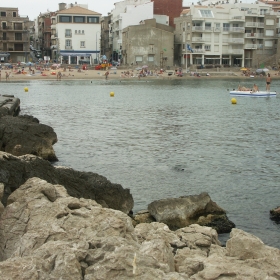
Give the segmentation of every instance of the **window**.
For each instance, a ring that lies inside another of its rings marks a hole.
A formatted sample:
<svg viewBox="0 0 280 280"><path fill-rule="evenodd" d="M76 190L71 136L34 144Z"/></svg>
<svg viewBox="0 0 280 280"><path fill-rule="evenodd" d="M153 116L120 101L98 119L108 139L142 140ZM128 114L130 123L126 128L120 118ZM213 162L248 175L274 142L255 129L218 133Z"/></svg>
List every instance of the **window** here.
<svg viewBox="0 0 280 280"><path fill-rule="evenodd" d="M149 46L149 51L150 53L154 53L154 46L155 45L151 44Z"/></svg>
<svg viewBox="0 0 280 280"><path fill-rule="evenodd" d="M266 39L265 43L265 47L272 47L273 45L273 41L267 41Z"/></svg>
<svg viewBox="0 0 280 280"><path fill-rule="evenodd" d="M72 17L70 16L59 16L59 22L72 22Z"/></svg>
<svg viewBox="0 0 280 280"><path fill-rule="evenodd" d="M6 17L6 12L1 12L1 17Z"/></svg>
<svg viewBox="0 0 280 280"><path fill-rule="evenodd" d="M206 50L204 51L211 51L211 45L205 45L204 49Z"/></svg>
<svg viewBox="0 0 280 280"><path fill-rule="evenodd" d="M81 41L80 43L80 47L83 48L85 48L85 41Z"/></svg>
<svg viewBox="0 0 280 280"><path fill-rule="evenodd" d="M99 23L99 17L87 17L87 22L90 23Z"/></svg>
<svg viewBox="0 0 280 280"><path fill-rule="evenodd" d="M22 38L22 33L15 33L15 40L20 40L21 42Z"/></svg>
<svg viewBox="0 0 280 280"><path fill-rule="evenodd" d="M265 31L265 36L274 36L274 30L269 30L269 29Z"/></svg>
<svg viewBox="0 0 280 280"><path fill-rule="evenodd" d="M66 29L65 32L65 37L71 37L72 35L72 33L71 29Z"/></svg>
<svg viewBox="0 0 280 280"><path fill-rule="evenodd" d="M199 10L201 17L204 17L213 18L213 15L211 10Z"/></svg>
<svg viewBox="0 0 280 280"><path fill-rule="evenodd" d="M230 26L229 23L223 23L223 31L229 31Z"/></svg>
<svg viewBox="0 0 280 280"><path fill-rule="evenodd" d="M138 62L142 62L143 61L143 57L141 56L135 56L135 61Z"/></svg>
<svg viewBox="0 0 280 280"><path fill-rule="evenodd" d="M71 49L72 48L71 44L71 40L66 40L65 43L65 49Z"/></svg>
<svg viewBox="0 0 280 280"><path fill-rule="evenodd" d="M77 30L75 30L75 34L77 34Z"/></svg>
<svg viewBox="0 0 280 280"><path fill-rule="evenodd" d="M207 23L206 21L205 26L205 30L211 30L211 23Z"/></svg>
<svg viewBox="0 0 280 280"><path fill-rule="evenodd" d="M153 62L154 60L154 55L148 55L148 62Z"/></svg>
<svg viewBox="0 0 280 280"><path fill-rule="evenodd" d="M84 30L82 30L82 34L84 34Z"/></svg>
<svg viewBox="0 0 280 280"><path fill-rule="evenodd" d="M85 23L85 17L83 16L74 16L74 22L77 23Z"/></svg>
<svg viewBox="0 0 280 280"><path fill-rule="evenodd" d="M15 12L13 12L13 17L17 17L17 13Z"/></svg>
<svg viewBox="0 0 280 280"><path fill-rule="evenodd" d="M266 19L266 25L274 25L274 19Z"/></svg>

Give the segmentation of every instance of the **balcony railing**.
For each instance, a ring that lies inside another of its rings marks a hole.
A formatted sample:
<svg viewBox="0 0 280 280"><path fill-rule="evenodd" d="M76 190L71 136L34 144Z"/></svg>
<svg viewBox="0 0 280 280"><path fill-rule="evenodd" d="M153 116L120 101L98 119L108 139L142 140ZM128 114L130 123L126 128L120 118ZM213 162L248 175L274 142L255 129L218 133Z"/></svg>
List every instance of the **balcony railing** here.
<svg viewBox="0 0 280 280"><path fill-rule="evenodd" d="M65 49L68 50L72 49L72 46L65 46Z"/></svg>
<svg viewBox="0 0 280 280"><path fill-rule="evenodd" d="M245 44L244 49L257 49L257 44Z"/></svg>
<svg viewBox="0 0 280 280"><path fill-rule="evenodd" d="M234 22L241 21L241 22L245 21L245 17L241 16L232 16L230 19L230 21L236 21Z"/></svg>
<svg viewBox="0 0 280 280"><path fill-rule="evenodd" d="M245 27L257 27L264 28L264 23L262 22L245 22Z"/></svg>
<svg viewBox="0 0 280 280"><path fill-rule="evenodd" d="M203 38L201 37L192 37L192 41L195 42L202 42L203 40Z"/></svg>
<svg viewBox="0 0 280 280"><path fill-rule="evenodd" d="M72 32L70 33L65 33L65 37L67 38L71 38L72 36Z"/></svg>
<svg viewBox="0 0 280 280"><path fill-rule="evenodd" d="M244 39L242 38L229 38L228 41L229 43L236 44L244 44Z"/></svg>
<svg viewBox="0 0 280 280"><path fill-rule="evenodd" d="M231 54L243 54L243 50L237 49L231 49L233 50L229 50L228 53Z"/></svg>

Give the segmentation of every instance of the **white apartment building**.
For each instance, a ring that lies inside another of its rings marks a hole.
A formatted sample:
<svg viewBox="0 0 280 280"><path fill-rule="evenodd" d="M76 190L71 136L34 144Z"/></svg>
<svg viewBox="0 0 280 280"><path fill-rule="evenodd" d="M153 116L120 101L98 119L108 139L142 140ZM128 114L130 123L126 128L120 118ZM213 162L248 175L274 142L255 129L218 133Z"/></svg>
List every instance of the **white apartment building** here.
<svg viewBox="0 0 280 280"><path fill-rule="evenodd" d="M122 30L127 27L133 25L138 25L142 22L147 19L153 19L153 2L150 0L126 0L119 2L115 3L115 8L111 11L112 17L110 28L110 39L113 56L115 60L121 58L122 40Z"/></svg>
<svg viewBox="0 0 280 280"><path fill-rule="evenodd" d="M263 58L271 56L277 52L279 21L280 14L273 11L271 6L261 2L249 4L236 1L232 3L224 1L212 2L208 1L204 1L198 5L192 5L183 11L180 17L175 19L176 26L175 35L175 51L178 55L176 60L187 68L191 65L202 66L212 65L223 66L257 67Z"/></svg>
<svg viewBox="0 0 280 280"><path fill-rule="evenodd" d="M59 11L51 18L52 22L51 28L52 52L52 57L57 59L58 61L70 64L81 64L86 63L93 64L93 62L97 62L100 54L100 46L99 42L100 38L101 30L100 20L101 14L94 11L89 10L83 5L71 4L70 8L66 8L66 4L62 3L59 6Z"/></svg>

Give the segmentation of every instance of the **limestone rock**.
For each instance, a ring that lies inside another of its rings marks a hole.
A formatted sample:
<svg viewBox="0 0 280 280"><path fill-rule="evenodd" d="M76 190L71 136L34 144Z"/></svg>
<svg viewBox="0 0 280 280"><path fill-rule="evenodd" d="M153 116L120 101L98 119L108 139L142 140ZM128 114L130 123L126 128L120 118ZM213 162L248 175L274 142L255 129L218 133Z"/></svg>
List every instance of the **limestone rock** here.
<svg viewBox="0 0 280 280"><path fill-rule="evenodd" d="M57 136L53 129L49 126L39 123L38 119L34 118L30 116L25 116L15 117L7 115L1 118L0 127L0 150L14 155L19 156L27 154L31 154L39 156L47 160L56 162L57 158L54 151L53 146L57 141Z"/></svg>
<svg viewBox="0 0 280 280"><path fill-rule="evenodd" d="M3 200L4 206L8 197L13 191L26 182L29 178L36 177L43 179L52 184L57 184L62 185L66 188L69 195L79 198L86 198L95 200L103 206L122 211L128 213L132 210L134 202L129 190L130 189L124 189L121 185L112 183L104 177L92 172L84 172L76 171L70 168L60 167L54 167L51 163L33 155L25 155L20 157L16 157L10 154L0 152L0 182L3 182L5 186L5 192Z"/></svg>
<svg viewBox="0 0 280 280"><path fill-rule="evenodd" d="M219 233L230 232L231 228L235 226L232 222L228 221L225 211L212 201L210 197L207 193L201 193L200 195L184 196L186 197L164 199L152 202L148 205L148 209L151 215L155 218L157 222L162 222L168 225L172 229L176 229L180 228L196 223L204 226L213 226Z"/></svg>

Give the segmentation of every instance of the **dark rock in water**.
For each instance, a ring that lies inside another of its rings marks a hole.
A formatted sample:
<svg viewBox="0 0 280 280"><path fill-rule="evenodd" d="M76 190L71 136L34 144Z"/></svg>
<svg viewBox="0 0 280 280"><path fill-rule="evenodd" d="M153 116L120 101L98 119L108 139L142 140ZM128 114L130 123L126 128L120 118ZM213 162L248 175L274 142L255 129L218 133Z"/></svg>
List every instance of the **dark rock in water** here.
<svg viewBox="0 0 280 280"><path fill-rule="evenodd" d="M279 206L274 209L270 210L270 218L278 223L280 223L280 206Z"/></svg>
<svg viewBox="0 0 280 280"><path fill-rule="evenodd" d="M155 218L157 222L162 222L166 224L173 230L194 224L198 224L204 226L210 226L217 230L218 233L223 233L230 232L233 227L235 227L234 223L228 220L225 210L224 210L211 200L210 196L206 193L201 193L200 195L184 196L186 197L164 199L152 202L148 205L148 209L151 215Z"/></svg>
<svg viewBox="0 0 280 280"><path fill-rule="evenodd" d="M19 156L27 154L31 154L42 157L44 159L51 161L58 161L54 151L53 146L57 141L57 136L53 129L49 126L39 123L38 119L34 118L31 116L21 116L19 117L5 116L1 118L0 127L0 150L14 155Z"/></svg>
<svg viewBox="0 0 280 280"><path fill-rule="evenodd" d="M7 196L9 195L30 178L37 177L46 181L49 183L63 185L66 189L69 195L73 197L92 199L103 206L122 211L127 214L132 210L134 203L132 196L130 193L129 189L124 189L121 185L112 183L104 177L92 172L82 172L74 170L70 168L62 167L55 167L49 162L33 155L26 155L18 157L0 151L0 181L5 185L5 191L3 199L3 204L6 204Z"/></svg>

